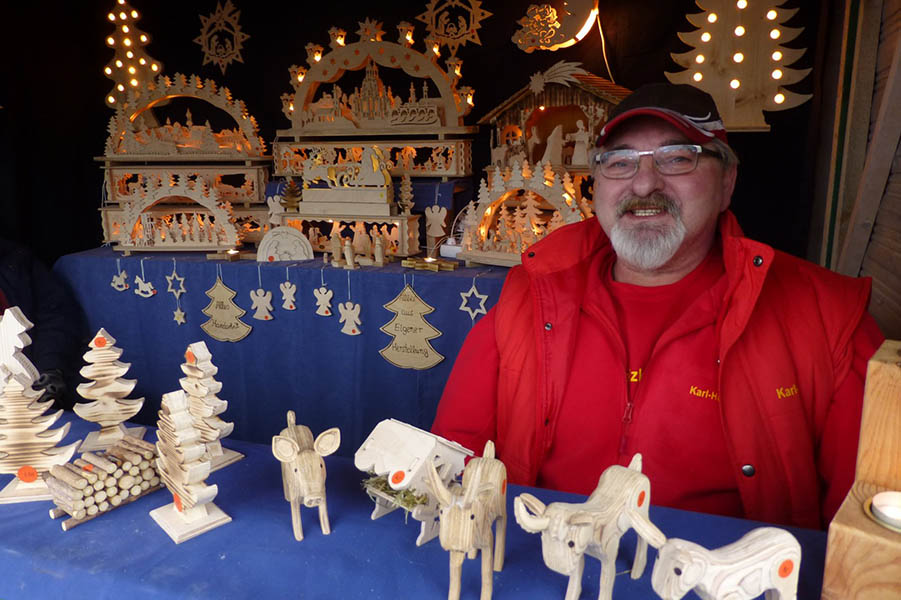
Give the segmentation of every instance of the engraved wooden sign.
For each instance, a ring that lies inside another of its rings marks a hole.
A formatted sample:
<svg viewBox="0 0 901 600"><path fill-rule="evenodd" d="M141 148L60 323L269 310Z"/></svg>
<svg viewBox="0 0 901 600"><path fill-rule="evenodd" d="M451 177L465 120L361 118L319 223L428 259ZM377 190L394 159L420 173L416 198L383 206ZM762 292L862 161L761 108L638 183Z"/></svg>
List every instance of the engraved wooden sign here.
<svg viewBox="0 0 901 600"><path fill-rule="evenodd" d="M396 298L383 306L396 314L394 318L380 330L393 337L391 343L380 351L383 358L398 367L422 370L431 368L442 361L445 358L430 345L429 340L439 337L442 333L426 321L424 316L434 311L433 307L424 302L410 285L406 285Z"/></svg>

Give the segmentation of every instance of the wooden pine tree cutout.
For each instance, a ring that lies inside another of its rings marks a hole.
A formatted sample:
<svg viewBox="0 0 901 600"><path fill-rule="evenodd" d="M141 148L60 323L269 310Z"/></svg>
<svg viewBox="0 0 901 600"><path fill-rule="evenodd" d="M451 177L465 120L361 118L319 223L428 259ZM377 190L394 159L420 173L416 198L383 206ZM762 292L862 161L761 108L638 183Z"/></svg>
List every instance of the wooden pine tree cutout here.
<svg viewBox="0 0 901 600"><path fill-rule="evenodd" d="M379 329L393 338L390 344L379 351L383 358L398 367L422 370L431 368L443 360L444 356L435 351L428 341L441 336L441 332L427 322L424 317L434 311L433 307L424 302L416 293L411 286L406 285L396 298L383 306L395 314L394 318Z"/></svg>
<svg viewBox="0 0 901 600"><path fill-rule="evenodd" d="M138 381L121 378L128 370L131 364L118 361L124 350L115 346L116 340L102 327L89 344L91 349L83 355L87 363L79 373L91 382L78 384L77 392L81 397L94 402L76 403L73 410L82 419L100 424L101 428L99 432L93 432L86 437L81 447L83 451L109 448L126 434L142 440L146 427L125 428L123 422L138 414L143 404L143 398L126 399Z"/></svg>
<svg viewBox="0 0 901 600"><path fill-rule="evenodd" d="M108 78L113 80L114 85L105 98L107 107L115 108L126 102L129 91L137 89L143 83L154 79L162 70L162 64L151 57L144 51L144 47L150 43L150 37L134 25L140 18L139 13L124 0L117 0L106 19L116 28L105 38L105 43L115 51L114 58L104 67L104 72Z"/></svg>
<svg viewBox="0 0 901 600"><path fill-rule="evenodd" d="M205 444L211 460L211 473L244 458L244 454L222 447L220 440L233 432L234 424L223 421L219 416L228 408L228 402L218 398L217 393L222 389L222 383L214 379L219 369L211 362L211 354L204 341L189 344L184 356L185 362L180 366L185 376L178 381L188 397L189 411L194 420L194 424L201 436L201 440Z"/></svg>
<svg viewBox="0 0 901 600"><path fill-rule="evenodd" d="M239 319L246 312L232 301L237 292L227 287L218 276L216 282L206 294L211 300L210 304L201 311L211 319L201 325L202 329L215 340L222 341L236 342L247 336L253 328Z"/></svg>
<svg viewBox="0 0 901 600"><path fill-rule="evenodd" d="M182 389L162 395L162 408L159 412L157 452L160 457L157 461L157 468L162 480L173 496L173 502L150 512L151 516L177 544L231 521L231 517L226 514L212 502L218 492L217 485L208 485L204 482L210 472L211 462L207 448L189 410L189 399Z"/></svg>
<svg viewBox="0 0 901 600"><path fill-rule="evenodd" d="M2 385L0 392L0 473L15 474L16 478L0 492L0 503L11 503L51 499L49 490L40 475L50 470L52 466L66 463L73 456L79 442L60 447L55 446L67 436L70 424L54 430L49 429L63 414L62 409L49 415L44 414L52 405L52 400L40 401L43 392L33 390L32 385L36 379L29 374L35 368L21 351L31 342L25 331L32 325L16 306L5 310L0 322L3 353L0 364L0 381Z"/></svg>

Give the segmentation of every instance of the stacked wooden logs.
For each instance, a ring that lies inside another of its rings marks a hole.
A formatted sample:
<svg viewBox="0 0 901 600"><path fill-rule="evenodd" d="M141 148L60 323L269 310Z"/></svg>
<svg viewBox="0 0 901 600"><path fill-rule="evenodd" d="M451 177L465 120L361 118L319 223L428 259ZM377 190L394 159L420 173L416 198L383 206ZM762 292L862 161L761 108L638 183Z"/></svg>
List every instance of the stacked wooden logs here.
<svg viewBox="0 0 901 600"><path fill-rule="evenodd" d="M53 466L43 477L57 506L49 512L52 519L67 515L71 517L62 522L62 529L66 531L111 509L135 500L162 487L156 468L156 450L155 445L134 437L126 435L102 454L86 452L70 463Z"/></svg>

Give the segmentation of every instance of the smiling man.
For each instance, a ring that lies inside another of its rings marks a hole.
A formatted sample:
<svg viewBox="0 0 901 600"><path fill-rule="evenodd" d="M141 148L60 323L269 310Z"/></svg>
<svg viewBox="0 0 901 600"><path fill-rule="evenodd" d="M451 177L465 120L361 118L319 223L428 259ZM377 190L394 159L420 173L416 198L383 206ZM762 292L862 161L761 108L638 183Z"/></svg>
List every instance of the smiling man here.
<svg viewBox="0 0 901 600"><path fill-rule="evenodd" d="M561 228L525 252L522 266L511 269L498 303L473 329L459 354L438 409L432 431L476 449L493 439L512 482L589 494L602 471L612 464L627 465L633 454L640 451L656 504L806 527L824 527L832 517L853 481L866 362L884 338L867 310L870 281L844 277L744 237L729 207L739 165L711 96L687 85L653 84L638 89L613 110L592 154L595 219Z"/></svg>

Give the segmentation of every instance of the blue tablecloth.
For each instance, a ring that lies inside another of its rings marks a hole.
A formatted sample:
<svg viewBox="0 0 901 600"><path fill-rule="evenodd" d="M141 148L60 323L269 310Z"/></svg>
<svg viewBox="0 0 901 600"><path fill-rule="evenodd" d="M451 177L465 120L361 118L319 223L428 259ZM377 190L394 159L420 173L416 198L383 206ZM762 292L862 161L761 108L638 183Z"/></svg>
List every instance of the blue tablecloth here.
<svg viewBox="0 0 901 600"><path fill-rule="evenodd" d="M235 424L233 438L268 443L273 431L283 426L287 409L295 410L298 419L317 432L333 426L340 426L345 441L341 453L357 447L380 420L393 417L422 428L429 428L453 362L474 322L469 313L461 309L462 296L474 283L480 294L487 294L486 309L496 303L507 269L502 267L464 268L436 273L402 268L398 262L382 268L366 267L352 271L325 266L321 260L290 263L272 263L209 261L200 253L149 253L124 256L106 247L61 257L53 269L69 285L86 316L87 339L102 327L117 340L116 345L124 350L121 360L132 365L124 377L138 380L131 397L145 397L144 407L134 421L146 424L155 422L162 394L179 388L184 353L190 342L205 341L219 370L216 379L224 384L218 397L230 403L222 418ZM409 283L422 299L436 309L424 318L443 334L429 343L445 360L429 370L398 369L378 354L393 338L380 330L396 314L383 307L397 295ZM247 312L241 319L254 328L246 338L236 343L214 341L200 327L208 318L202 311L212 302L205 292L214 286L218 274L226 286L237 292L234 302ZM337 304L349 299L361 305L361 336L342 335ZM250 292L259 288L272 291L272 321L252 319ZM186 316L186 323L179 326L173 318L177 297L166 289L174 265L187 290L177 299ZM324 283L333 292L331 317L317 316L313 291ZM297 310L283 310L279 285L287 280L296 285ZM134 294L136 276L153 283L157 293L147 299ZM110 285L119 269L127 272L130 289L119 292ZM478 300L473 297L467 306L478 308Z"/></svg>
<svg viewBox="0 0 901 600"><path fill-rule="evenodd" d="M316 509L301 508L305 539L301 543L293 539L289 505L283 498L280 468L269 447L226 439L224 444L245 454L247 458L211 475L206 483L219 485L216 503L234 521L176 546L147 513L172 501L164 489L65 532L48 515L50 501L0 506L0 598L7 600L35 600L63 598L73 600L190 598L195 599L255 598L354 599L445 598L448 586L448 556L436 539L416 548L419 523L411 519L406 524L399 509L375 521L368 519L373 505L359 484L366 475L356 470L348 457L326 457L328 510L333 533L324 537L320 531ZM527 533L516 524L512 507L514 497L527 490L543 501L584 501L582 496L510 485L507 498L509 516L504 570L494 575L494 599L563 599L568 578L548 570L541 560L540 536ZM666 536L692 540L712 549L731 542L761 523L651 506L650 517ZM825 557L826 532L790 529L802 546L798 600L819 599ZM657 551L650 549L644 575L634 582L628 574L635 548L634 531L622 538L613 598L619 600L656 598L649 581ZM465 560L463 565L462 600L479 598L480 560ZM581 599L598 597L599 561L587 558ZM94 426L76 419L67 441L80 438ZM0 475L0 487L10 481L9 475ZM270 431L270 436L280 432L281 422ZM144 439L156 441L152 429ZM357 449L341 443L351 454Z"/></svg>

